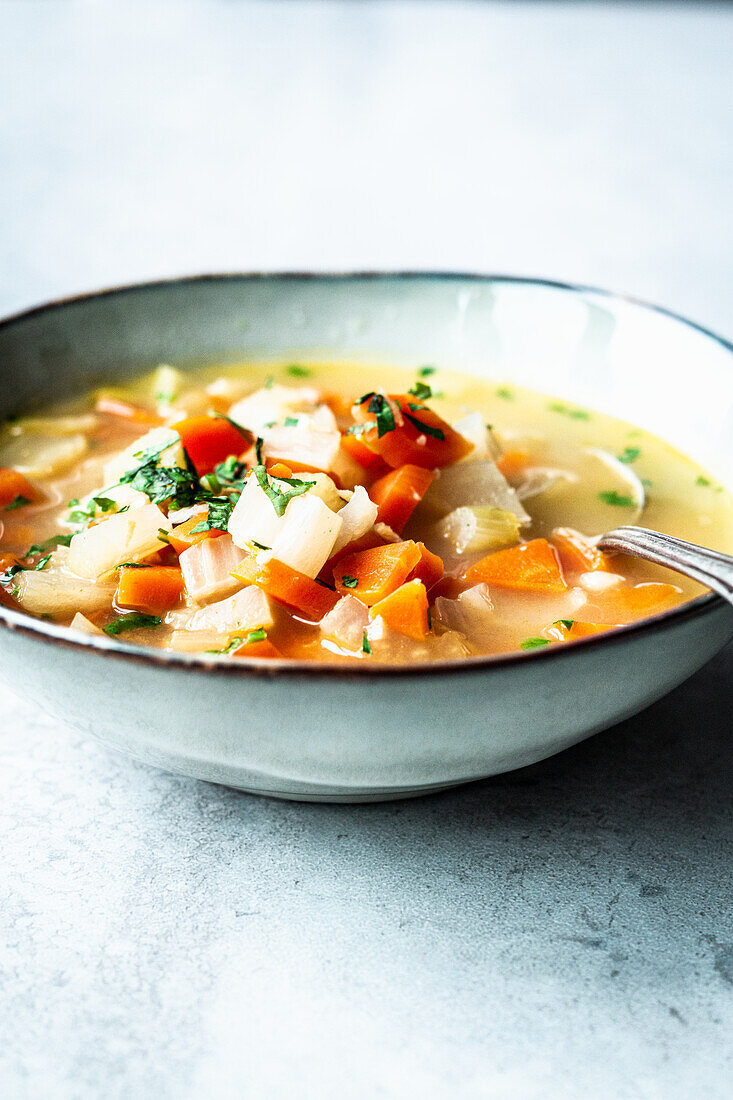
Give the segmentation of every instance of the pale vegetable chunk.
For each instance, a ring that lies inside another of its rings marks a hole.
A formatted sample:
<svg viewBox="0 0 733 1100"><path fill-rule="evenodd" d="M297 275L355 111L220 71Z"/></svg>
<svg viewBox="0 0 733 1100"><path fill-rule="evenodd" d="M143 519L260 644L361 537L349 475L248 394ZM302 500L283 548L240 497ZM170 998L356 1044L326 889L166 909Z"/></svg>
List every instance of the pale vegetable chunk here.
<svg viewBox="0 0 733 1100"><path fill-rule="evenodd" d="M370 617L368 609L362 602L353 596L347 595L339 600L333 609L321 620L320 627L322 636L347 649L357 650L362 647L363 635L370 623Z"/></svg>
<svg viewBox="0 0 733 1100"><path fill-rule="evenodd" d="M254 476L250 475L240 497L231 514L228 524L228 531L235 544L243 549L249 549L250 543L255 542L267 548L271 547L283 523L284 517L278 516L273 504Z"/></svg>
<svg viewBox="0 0 733 1100"><path fill-rule="evenodd" d="M335 513L317 496L309 493L291 500L287 506L282 524L273 543L269 556L312 578L316 577L331 554L342 523L340 515Z"/></svg>
<svg viewBox="0 0 733 1100"><path fill-rule="evenodd" d="M185 467L185 458L179 434L168 427L159 427L151 430L124 449L105 465L104 472L105 483L109 486L115 485L125 473L136 468L146 461L146 456L156 455L156 465Z"/></svg>
<svg viewBox="0 0 733 1100"><path fill-rule="evenodd" d="M471 552L496 550L513 545L518 541L519 529L519 521L514 513L496 507L484 505L463 506L453 511L437 524L434 530L434 537L439 554L444 547L453 556Z"/></svg>
<svg viewBox="0 0 733 1100"><path fill-rule="evenodd" d="M445 628L459 632L479 645L489 644L496 629L494 607L488 585L482 583L461 593L456 600L438 596L435 602L435 609L438 620Z"/></svg>
<svg viewBox="0 0 733 1100"><path fill-rule="evenodd" d="M187 594L193 599L199 602L208 600L216 596L221 597L241 586L241 583L231 576L231 572L241 562L244 555L229 536L225 535L215 538L207 538L185 550L179 557L179 563L182 571Z"/></svg>
<svg viewBox="0 0 733 1100"><path fill-rule="evenodd" d="M322 470L331 470L335 462L341 446L341 436L337 430L325 431L312 428L307 424L295 426L277 426L263 432L263 457L268 458L276 458L286 463L290 461Z"/></svg>
<svg viewBox="0 0 733 1100"><path fill-rule="evenodd" d="M288 415L293 415L298 412L312 412L318 404L320 392L312 387L288 387L276 384L268 388L264 387L238 401L230 407L228 415L237 423L261 437L270 424L282 423ZM214 392L213 387L209 387L209 392Z"/></svg>
<svg viewBox="0 0 733 1100"><path fill-rule="evenodd" d="M70 624L71 629L90 636L104 636L103 631L92 623L83 613L77 612Z"/></svg>
<svg viewBox="0 0 733 1100"><path fill-rule="evenodd" d="M514 489L510 487L506 479L493 462L486 460L474 462L466 461L445 469L438 470L432 483L419 507L419 511L422 516L439 518L461 506L488 505L513 513L520 524L528 523L530 518L521 503Z"/></svg>
<svg viewBox="0 0 733 1100"><path fill-rule="evenodd" d="M107 610L111 607L115 589L115 584L102 584L75 576L69 570L70 549L60 547L51 557L45 568L39 571L27 570L16 574L17 599L24 609L34 614L55 617L73 616L77 612L88 614Z"/></svg>
<svg viewBox="0 0 733 1100"><path fill-rule="evenodd" d="M52 435L31 432L19 435L12 435L7 431L0 439L0 467L11 467L29 478L42 478L49 477L62 473L80 460L89 448L86 437L80 433Z"/></svg>
<svg viewBox="0 0 733 1100"><path fill-rule="evenodd" d="M69 568L80 577L97 580L107 577L124 561L140 561L165 546L165 541L160 538L160 531L168 532L173 526L157 505L147 504L142 507L120 514L116 514L75 535L71 541L69 549Z"/></svg>
<svg viewBox="0 0 733 1100"><path fill-rule="evenodd" d="M377 519L378 507L371 501L366 490L363 486L357 486L349 500L339 512L342 524L331 552L335 554L351 542L361 537L371 529Z"/></svg>
<svg viewBox="0 0 733 1100"><path fill-rule="evenodd" d="M42 435L53 437L74 435L78 433L87 434L95 430L98 424L98 419L93 413L72 416L44 417L26 417L12 423L8 427L9 434L14 436L27 434Z"/></svg>
<svg viewBox="0 0 733 1100"><path fill-rule="evenodd" d="M198 632L203 631L214 631L221 636L240 630L246 631L261 628L270 628L273 624L272 610L267 595L257 586L248 586L232 596L202 608L189 615L185 622L179 622L183 617L182 613L178 613L173 625L180 624L185 630Z"/></svg>

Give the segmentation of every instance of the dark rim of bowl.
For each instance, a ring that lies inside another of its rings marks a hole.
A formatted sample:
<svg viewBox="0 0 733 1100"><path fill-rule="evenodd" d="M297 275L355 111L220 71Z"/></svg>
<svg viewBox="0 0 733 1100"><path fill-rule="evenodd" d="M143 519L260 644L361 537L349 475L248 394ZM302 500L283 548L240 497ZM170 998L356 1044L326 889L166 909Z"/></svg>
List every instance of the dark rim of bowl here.
<svg viewBox="0 0 733 1100"><path fill-rule="evenodd" d="M655 632L723 608L726 601L710 592L671 609L603 633L578 640L569 645L540 647L531 650L400 665L357 661L350 665L314 660L284 659L280 661L246 658L235 661L124 644L108 639L72 633L69 628L42 621L0 605L0 625L28 636L77 649L84 649L100 655L163 667L200 669L210 673L240 676L246 674L269 678L285 676L300 678L404 677L408 678L452 672L479 672L520 662L554 660L577 652L623 643L629 638ZM360 280L453 281L512 283L549 287L574 293L599 295L611 301L624 302L667 317L702 334L733 354L733 344L713 331L666 308L634 297L583 284L576 284L543 278L463 272L425 271L268 272L264 271L199 274L127 284L52 300L0 319L0 330L39 314L104 297L201 282L272 281L356 281Z"/></svg>

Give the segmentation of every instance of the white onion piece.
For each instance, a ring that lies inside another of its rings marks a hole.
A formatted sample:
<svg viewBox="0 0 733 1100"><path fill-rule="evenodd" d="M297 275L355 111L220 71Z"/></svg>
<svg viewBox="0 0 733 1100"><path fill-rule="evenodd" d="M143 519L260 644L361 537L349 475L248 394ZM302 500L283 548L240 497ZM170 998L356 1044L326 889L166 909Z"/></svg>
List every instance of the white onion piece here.
<svg viewBox="0 0 733 1100"><path fill-rule="evenodd" d="M625 578L621 575L600 570L585 572L578 577L578 583L586 592L594 594L600 594L618 586L624 582Z"/></svg>
<svg viewBox="0 0 733 1100"><path fill-rule="evenodd" d="M149 453L161 451L155 462L159 466L185 466L185 460L179 434L168 427L159 427L150 430L119 453L105 465L104 472L105 483L110 486L116 484L124 474L140 465L144 460L138 456L143 452Z"/></svg>
<svg viewBox="0 0 733 1100"><path fill-rule="evenodd" d="M436 476L418 508L421 515L438 518L461 506L480 505L490 505L514 513L521 524L530 522L530 517L524 509L515 492L493 462L486 460L474 462L464 462L436 471Z"/></svg>
<svg viewBox="0 0 733 1100"><path fill-rule="evenodd" d="M231 571L241 563L243 556L242 550L238 548L229 536L224 535L216 538L206 538L195 544L180 554L179 562L188 596L199 602L207 600L214 596L222 596L241 586L241 582L231 576Z"/></svg>
<svg viewBox="0 0 733 1100"><path fill-rule="evenodd" d="M320 629L323 637L331 640L348 649L358 650L362 647L363 633L369 625L370 619L368 608L359 600L350 594L339 600L332 610L321 620Z"/></svg>
<svg viewBox="0 0 733 1100"><path fill-rule="evenodd" d="M307 424L287 427L276 426L270 429L264 429L262 433L263 444L262 453L265 458L274 458L286 462L290 461L324 470L330 470L336 460L341 444L341 436L337 429L326 431L310 428Z"/></svg>
<svg viewBox="0 0 733 1100"><path fill-rule="evenodd" d="M29 434L52 436L66 436L78 433L86 434L94 431L99 422L97 417L92 413L71 416L47 417L26 417L8 425L9 434L14 436Z"/></svg>
<svg viewBox="0 0 733 1100"><path fill-rule="evenodd" d="M367 533L375 523L378 511L378 506L371 501L365 488L359 484L354 491L349 500L338 513L342 523L331 553L336 553L351 542Z"/></svg>
<svg viewBox="0 0 733 1100"><path fill-rule="evenodd" d="M402 541L402 536L394 531L390 526L385 523L379 522L374 523L374 531L378 536L382 538L387 542L395 543Z"/></svg>
<svg viewBox="0 0 733 1100"><path fill-rule="evenodd" d="M172 634L168 643L171 649L180 652L200 653L214 651L219 652L227 642L222 640L222 636L215 630L207 630L197 631L182 629L175 629Z"/></svg>
<svg viewBox="0 0 733 1100"><path fill-rule="evenodd" d="M149 504L149 499L145 493L134 489L129 484L125 484L97 490L80 499L80 507L85 510L89 510L94 497L102 497L108 500L113 500L117 506L117 511L124 506L130 509L137 509ZM107 515L96 505L94 515L98 517Z"/></svg>
<svg viewBox="0 0 733 1100"><path fill-rule="evenodd" d="M344 505L344 498L332 479L326 473L314 472L293 475L304 481L311 482L312 488L307 491L308 496L314 496L319 497L333 512L340 512Z"/></svg>
<svg viewBox="0 0 733 1100"><path fill-rule="evenodd" d="M256 586L248 586L232 596L199 609L191 613L179 612L170 620L171 624L189 631L214 631L221 635L227 635L237 631L247 631L259 628L270 628L273 624L272 610L267 595Z"/></svg>
<svg viewBox="0 0 733 1100"><path fill-rule="evenodd" d="M70 624L71 629L84 634L92 636L103 636L103 631L92 623L83 613L77 612L72 620Z"/></svg>
<svg viewBox="0 0 733 1100"><path fill-rule="evenodd" d="M79 433L68 435L52 435L29 433L14 436L7 432L0 436L0 467L11 467L26 476L33 478L49 477L60 473L79 461L88 449L87 437Z"/></svg>
<svg viewBox="0 0 733 1100"><path fill-rule="evenodd" d="M50 556L52 557L42 571L27 570L17 574L14 580L18 590L17 597L24 610L37 615L45 614L62 617L73 615L77 612L92 613L110 609L116 588L115 584L101 584L72 575L68 568L69 549L61 547Z"/></svg>
<svg viewBox="0 0 733 1100"><path fill-rule="evenodd" d="M461 593L457 599L449 599L445 597L438 597L435 602L435 613L442 626L465 635L469 641L481 646L490 644L492 636L496 634L494 607L488 585L481 583Z"/></svg>
<svg viewBox="0 0 733 1100"><path fill-rule="evenodd" d="M460 461L469 462L489 459L494 460L499 457L500 448L491 431L487 426L482 415L478 412L473 412L452 425L453 429L474 445L473 450Z"/></svg>
<svg viewBox="0 0 733 1100"><path fill-rule="evenodd" d="M157 505L150 503L121 514L116 514L77 534L72 538L69 549L69 567L78 576L94 580L98 580L111 574L121 562L138 561L163 548L165 542L159 538L159 530L169 531L172 525Z"/></svg>
<svg viewBox="0 0 733 1100"><path fill-rule="evenodd" d="M286 509L282 524L272 545L269 556L312 578L316 577L331 554L342 524L340 516L332 511L319 497L310 493L291 499Z"/></svg>
<svg viewBox="0 0 733 1100"><path fill-rule="evenodd" d="M282 422L288 415L292 415L299 411L312 411L319 401L319 392L312 387L288 387L277 384L269 388L264 387L234 403L230 408L228 414L232 420L262 437L268 424ZM209 393L220 392L209 386Z"/></svg>
<svg viewBox="0 0 733 1100"><path fill-rule="evenodd" d="M579 476L568 470L544 466L527 467L522 473L521 479L515 487L518 496L521 501L527 500L540 494L562 481L572 484L579 482Z"/></svg>
<svg viewBox="0 0 733 1100"><path fill-rule="evenodd" d="M267 547L272 547L285 518L277 515L272 503L253 475L249 475L241 495L231 514L228 525L228 531L237 546L247 550L252 541Z"/></svg>

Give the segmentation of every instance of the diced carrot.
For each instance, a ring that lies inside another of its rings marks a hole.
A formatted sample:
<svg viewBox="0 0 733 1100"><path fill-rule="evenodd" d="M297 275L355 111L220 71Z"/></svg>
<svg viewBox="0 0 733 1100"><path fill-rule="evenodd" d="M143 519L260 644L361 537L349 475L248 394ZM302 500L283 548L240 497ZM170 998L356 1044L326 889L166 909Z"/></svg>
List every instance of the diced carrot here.
<svg viewBox="0 0 733 1100"><path fill-rule="evenodd" d="M604 571L608 569L607 557L588 539L572 528L561 527L554 530L551 537L551 541L558 554L563 571L572 572Z"/></svg>
<svg viewBox="0 0 733 1100"><path fill-rule="evenodd" d="M424 640L428 632L428 598L424 584L419 580L415 579L404 584L372 607L372 615L381 617L388 627L411 638L419 641Z"/></svg>
<svg viewBox="0 0 733 1100"><path fill-rule="evenodd" d="M0 509L12 504L18 498L23 498L31 502L37 502L41 499L41 495L29 481L19 472L11 468L0 468Z"/></svg>
<svg viewBox="0 0 733 1100"><path fill-rule="evenodd" d="M178 603L184 590L184 583L180 568L171 566L151 566L142 568L122 567L119 571L119 579L115 597L116 602L119 607L157 614L174 606Z"/></svg>
<svg viewBox="0 0 733 1100"><path fill-rule="evenodd" d="M343 547L326 562L320 575L325 581L332 582L333 570L337 563L347 556L365 550L385 545L387 541L371 529L364 535Z"/></svg>
<svg viewBox="0 0 733 1100"><path fill-rule="evenodd" d="M530 460L530 456L524 451L505 451L496 461L497 467L507 480L511 481L519 477L524 471Z"/></svg>
<svg viewBox="0 0 733 1100"><path fill-rule="evenodd" d="M292 467L280 461L275 461L268 464L266 462L266 469L271 476L278 478L285 478L289 479L292 477L293 473Z"/></svg>
<svg viewBox="0 0 733 1100"><path fill-rule="evenodd" d="M545 539L541 538L487 555L468 570L464 576L469 583L485 582L491 585L525 592L546 593L559 593L565 591L567 586L563 578L555 551Z"/></svg>
<svg viewBox="0 0 733 1100"><path fill-rule="evenodd" d="M593 598L593 602L599 606L608 618L613 618L621 623L650 615L663 609L665 604L679 600L682 590L676 585L660 582L645 582L629 587L614 587L601 595Z"/></svg>
<svg viewBox="0 0 733 1100"><path fill-rule="evenodd" d="M261 588L274 599L301 613L312 621L318 621L335 606L339 596L334 592L275 558L260 566L252 556L245 558L236 569L232 571L234 576L246 584L253 584Z"/></svg>
<svg viewBox="0 0 733 1100"><path fill-rule="evenodd" d="M214 538L224 534L224 531L217 529L195 532L195 528L205 521L208 510L205 506L194 515L184 522L173 527L167 536L170 544L179 554L183 552L191 546L207 538Z"/></svg>
<svg viewBox="0 0 733 1100"><path fill-rule="evenodd" d="M339 595L354 595L368 606L379 602L402 585L421 560L421 554L416 543L411 541L401 541L346 555L338 563L332 572ZM355 579L356 585L344 584L344 577Z"/></svg>
<svg viewBox="0 0 733 1100"><path fill-rule="evenodd" d="M232 656L237 657L281 658L284 655L267 639L257 641L245 642L237 648L232 651Z"/></svg>
<svg viewBox="0 0 733 1100"><path fill-rule="evenodd" d="M373 483L369 490L370 499L378 505L378 521L388 524L395 532L400 533L417 505L422 499L434 478L434 472L423 467L410 464L405 464L390 472Z"/></svg>
<svg viewBox="0 0 733 1100"><path fill-rule="evenodd" d="M389 400L401 414L403 423L379 437L377 427L372 427L361 436L361 441L382 458L390 466L394 468L410 463L430 469L451 465L471 452L473 445L433 411L409 395L390 395ZM362 403L353 407L352 412L358 423L374 422L376 413L369 411L369 405L374 399L368 396Z"/></svg>
<svg viewBox="0 0 733 1100"><path fill-rule="evenodd" d="M95 411L130 421L134 423L149 426L160 426L164 421L160 416L149 410L112 396L102 396L96 401Z"/></svg>
<svg viewBox="0 0 733 1100"><path fill-rule="evenodd" d="M614 628L606 624L600 624L568 620L555 622L545 631L545 635L555 641L567 642L612 629Z"/></svg>
<svg viewBox="0 0 733 1100"><path fill-rule="evenodd" d="M408 580L418 579L422 581L428 591L432 589L443 577L444 567L442 559L437 555L428 550L423 543L418 542L417 546L421 555L420 560L409 576Z"/></svg>
<svg viewBox="0 0 733 1100"><path fill-rule="evenodd" d="M354 435L346 433L342 437L342 446L350 456L372 476L380 476L390 468L379 455Z"/></svg>
<svg viewBox="0 0 733 1100"><path fill-rule="evenodd" d="M252 444L252 434L245 429L238 427L225 417L220 416L198 415L173 424L171 429L179 433L184 448L199 475L211 473L217 465L231 455L239 455Z"/></svg>

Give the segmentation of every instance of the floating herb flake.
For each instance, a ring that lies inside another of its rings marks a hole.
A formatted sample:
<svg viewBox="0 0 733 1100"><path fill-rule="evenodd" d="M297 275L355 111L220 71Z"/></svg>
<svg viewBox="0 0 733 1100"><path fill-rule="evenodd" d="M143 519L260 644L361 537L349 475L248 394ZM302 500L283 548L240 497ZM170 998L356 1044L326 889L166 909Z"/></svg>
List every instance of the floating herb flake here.
<svg viewBox="0 0 733 1100"><path fill-rule="evenodd" d="M355 589L358 585L358 579L348 574L343 574L341 580L341 584L345 587L351 589Z"/></svg>
<svg viewBox="0 0 733 1100"><path fill-rule="evenodd" d="M711 483L710 479L700 474L696 479L696 485L702 487L710 487Z"/></svg>
<svg viewBox="0 0 733 1100"><path fill-rule="evenodd" d="M19 494L12 500L12 501L5 506L4 510L7 512L27 505L32 503L31 499Z"/></svg>
<svg viewBox="0 0 733 1100"><path fill-rule="evenodd" d="M439 428L427 424L413 415L403 410L403 414L408 421L420 432L433 438L440 440L445 440L445 433Z"/></svg>
<svg viewBox="0 0 733 1100"><path fill-rule="evenodd" d="M432 397L433 393L430 385L417 380L414 386L407 391L414 396L420 401L426 400Z"/></svg>
<svg viewBox="0 0 733 1100"><path fill-rule="evenodd" d="M568 417L572 419L581 420L590 420L590 415L586 410L571 407L559 402L552 402L547 407L548 410Z"/></svg>
<svg viewBox="0 0 733 1100"><path fill-rule="evenodd" d="M520 648L524 650L529 650L542 647L548 645L549 641L546 639L538 637L530 637L521 642Z"/></svg>
<svg viewBox="0 0 733 1100"><path fill-rule="evenodd" d="M363 630L362 637L362 652L368 655L371 655L372 651L371 645L367 636L366 630Z"/></svg>
<svg viewBox="0 0 733 1100"><path fill-rule="evenodd" d="M303 378L311 376L311 370L299 364L292 364L286 367L286 373L292 377Z"/></svg>
<svg viewBox="0 0 733 1100"><path fill-rule="evenodd" d="M123 632L135 629L144 628L153 628L161 625L162 619L158 616L141 613L132 613L121 616L112 622L103 627L103 631L110 636L115 636Z"/></svg>
<svg viewBox="0 0 733 1100"><path fill-rule="evenodd" d="M612 506L628 508L632 508L636 506L636 502L631 496L620 494L616 489L599 492L598 497L602 502Z"/></svg>
<svg viewBox="0 0 733 1100"><path fill-rule="evenodd" d="M513 391L506 387L500 387L495 391L497 396L505 400L514 400L515 395Z"/></svg>
<svg viewBox="0 0 733 1100"><path fill-rule="evenodd" d="M618 455L618 461L624 464L631 464L639 458L641 451L639 447L633 446L626 446L621 454Z"/></svg>

